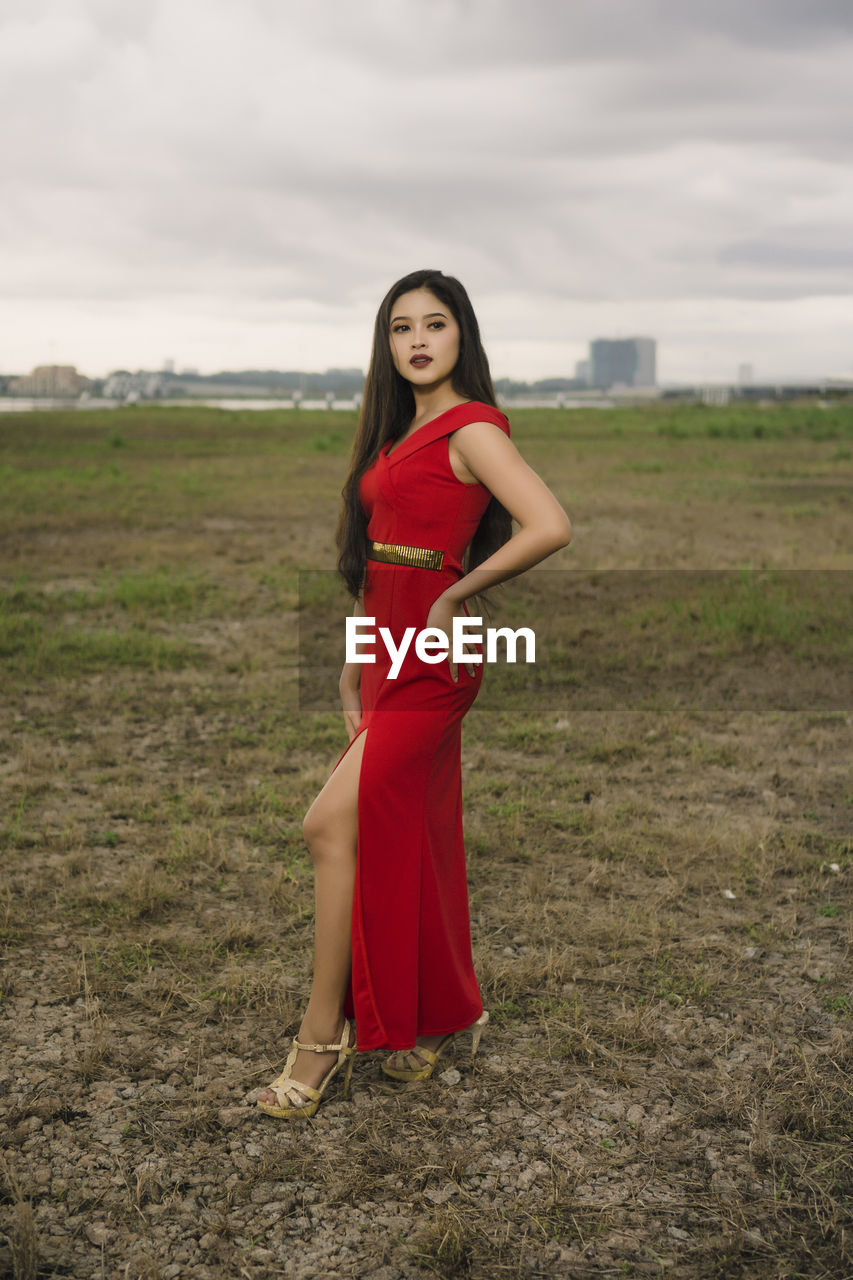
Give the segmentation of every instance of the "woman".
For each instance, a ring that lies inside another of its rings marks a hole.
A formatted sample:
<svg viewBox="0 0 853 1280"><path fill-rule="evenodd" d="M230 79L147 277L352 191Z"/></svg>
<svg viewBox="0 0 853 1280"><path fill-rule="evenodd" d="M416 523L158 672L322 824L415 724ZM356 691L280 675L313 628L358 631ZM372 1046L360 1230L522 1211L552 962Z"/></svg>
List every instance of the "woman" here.
<svg viewBox="0 0 853 1280"><path fill-rule="evenodd" d="M344 1066L346 1093L356 1050L353 1017L358 1028L358 1050L391 1050L383 1069L396 1080L426 1079L443 1051L459 1033L471 1029L475 1051L486 1019L472 964L461 810L461 720L478 693L484 669L480 660L453 663L453 654L419 657L412 643L395 675L386 645L375 643L372 661L345 663L339 687L350 742L305 816L303 831L315 865L314 974L310 1000L283 1072L256 1100L263 1112L286 1119L313 1115L332 1077ZM355 602L354 613L387 628L398 648L408 628L433 628L451 638L454 618L471 617L465 601L536 564L571 540L571 525L562 507L509 441L509 423L498 408L471 301L458 280L428 269L407 275L390 289L377 314L371 360L338 531L339 569ZM511 537L511 518L521 527Z"/></svg>

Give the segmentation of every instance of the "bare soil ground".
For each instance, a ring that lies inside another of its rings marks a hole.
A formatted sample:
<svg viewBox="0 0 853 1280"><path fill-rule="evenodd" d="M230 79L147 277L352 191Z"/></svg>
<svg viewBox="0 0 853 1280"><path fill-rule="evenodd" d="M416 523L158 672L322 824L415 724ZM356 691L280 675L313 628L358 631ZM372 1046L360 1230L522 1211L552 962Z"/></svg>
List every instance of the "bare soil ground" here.
<svg viewBox="0 0 853 1280"><path fill-rule="evenodd" d="M290 1277L627 1277L842 1280L853 1275L853 868L849 628L843 623L853 532L850 406L512 415L515 440L574 516L575 544L554 560L585 603L582 626L568 604L529 705L489 704L489 676L465 723L463 782L475 960L491 1022L473 1065L460 1047L430 1083L397 1086L381 1074L379 1055L359 1055L349 1103L335 1087L313 1121L290 1126L256 1112L251 1096L280 1069L310 984L312 881L300 820L347 741L340 713L299 708L297 569L333 567L333 531L352 421L348 414L228 414L197 410L4 416L0 446L2 574L0 746L2 801L0 1143L0 1275L148 1280ZM803 607L785 592L760 616L738 592L722 613L702 594L689 624L657 596L643 613L635 590L597 610L603 570L746 569L820 571ZM665 683L644 703L636 671L673 647L691 650L718 692L737 673L737 696L702 703L682 679L677 705L665 705ZM608 673L636 675L609 710L584 709L587 676L605 689Z"/></svg>

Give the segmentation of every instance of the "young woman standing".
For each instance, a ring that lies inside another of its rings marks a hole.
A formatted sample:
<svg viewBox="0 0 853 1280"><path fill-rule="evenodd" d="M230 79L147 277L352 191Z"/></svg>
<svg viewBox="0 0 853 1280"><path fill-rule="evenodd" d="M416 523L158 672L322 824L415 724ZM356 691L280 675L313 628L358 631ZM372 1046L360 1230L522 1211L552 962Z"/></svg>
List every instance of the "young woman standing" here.
<svg viewBox="0 0 853 1280"><path fill-rule="evenodd" d="M427 1079L444 1048L462 1031L472 1030L474 1051L487 1020L472 964L461 800L461 722L483 682L482 662L422 661L411 643L398 674L391 679L388 649L377 643L374 662L345 664L339 686L350 742L305 816L303 830L315 867L314 975L310 999L283 1072L256 1100L265 1113L286 1119L313 1115L331 1079L343 1067L347 1089L356 1051L389 1050L383 1070L397 1080ZM571 523L558 501L512 445L508 420L496 407L489 368L468 294L456 279L428 269L404 277L391 288L378 310L370 365L338 530L339 570L355 603L354 612L388 628L398 647L407 628L434 628L451 638L454 618L470 617L467 600L541 562L571 540Z"/></svg>

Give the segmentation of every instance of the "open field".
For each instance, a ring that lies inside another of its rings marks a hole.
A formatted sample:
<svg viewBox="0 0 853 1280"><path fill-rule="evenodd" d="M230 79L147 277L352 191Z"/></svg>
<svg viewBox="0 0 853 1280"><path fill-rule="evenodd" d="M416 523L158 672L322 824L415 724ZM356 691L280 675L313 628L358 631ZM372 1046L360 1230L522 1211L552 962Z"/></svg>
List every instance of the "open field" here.
<svg viewBox="0 0 853 1280"><path fill-rule="evenodd" d="M300 569L332 570L335 520L353 422L351 413L130 409L109 413L7 414L0 422L0 837L1 841L0 1275L148 1280L290 1277L665 1277L669 1280L842 1280L853 1275L853 718L850 587L853 565L853 405L513 412L513 439L571 512L576 539L541 572L493 594L495 623L541 627L544 659L534 674L491 668L464 728L464 796L475 958L491 1022L475 1067L460 1049L433 1083L397 1086L382 1075L377 1054L358 1057L351 1104L333 1090L313 1121L294 1127L257 1114L247 1099L280 1068L310 983L312 883L300 820L347 741L340 712L308 710L297 659Z"/></svg>

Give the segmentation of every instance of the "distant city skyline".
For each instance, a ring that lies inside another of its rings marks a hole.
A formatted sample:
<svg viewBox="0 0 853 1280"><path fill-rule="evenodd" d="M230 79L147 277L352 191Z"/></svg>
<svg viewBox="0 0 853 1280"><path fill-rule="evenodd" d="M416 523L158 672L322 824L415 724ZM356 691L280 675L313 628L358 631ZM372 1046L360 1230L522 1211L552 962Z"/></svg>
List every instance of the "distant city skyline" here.
<svg viewBox="0 0 853 1280"><path fill-rule="evenodd" d="M406 8L391 18L385 0L305 5L293 0L128 0L117 6L98 0L7 0L0 22L0 103L12 127L4 144L0 316L0 371L24 373L41 363L73 365L97 378L123 366L157 369L166 355L205 374L226 368L367 367L376 306L393 280L424 265L459 277L472 296L494 375L526 381L571 374L595 335L654 334L660 384L730 381L748 364L756 381L813 380L852 373L853 256L849 229L853 222L853 7L834 0L600 0L594 5L562 5L553 0L433 0L428 17Z"/></svg>
<svg viewBox="0 0 853 1280"><path fill-rule="evenodd" d="M253 370L279 372L299 372L309 375L323 374L332 369L357 369L364 375L368 365L326 365L313 368L299 367L285 361L275 366L253 361L241 366L231 360L219 367L201 368L196 365L185 365L174 358L168 357L146 364L134 359L122 361L98 371L93 371L72 360L36 360L25 367L0 367L0 378L29 376L36 369L51 366L71 368L91 380L101 381L119 372L142 373L165 373L177 376L213 377L229 371L243 373ZM733 385L751 381L775 382L781 379L792 382L820 381L835 378L853 377L853 362L848 372L800 374L789 371L773 376L763 375L763 371L752 361L747 362L739 359L733 367L716 375L692 378L642 378L633 385L677 385L706 382L725 382ZM592 342L588 342L580 358L566 358L560 367L526 376L502 371L491 365L492 379L525 382L534 382L552 378L576 379L596 386L590 354ZM651 357L653 369L661 354L654 339L650 339L654 353ZM608 337L604 342L617 343L626 340Z"/></svg>
<svg viewBox="0 0 853 1280"><path fill-rule="evenodd" d="M203 374L194 368L176 369L174 359L166 359L158 370L122 367L103 377L90 377L72 365L40 365L24 375L0 373L0 399L5 407L17 399L83 399L94 396L95 400L162 399L176 396L291 398L314 402L318 398L345 400L362 397L366 370L353 367L345 369L333 367L321 371L285 369L225 369ZM790 394L796 389L853 391L853 376L810 379L789 378L756 382L752 365L740 364L735 378L700 381L661 383L655 380L656 343L650 337L592 341L589 358L576 363L574 373L529 380L494 377L495 387L500 396L581 396L637 394L643 397L680 390L704 395L714 390L748 393Z"/></svg>

